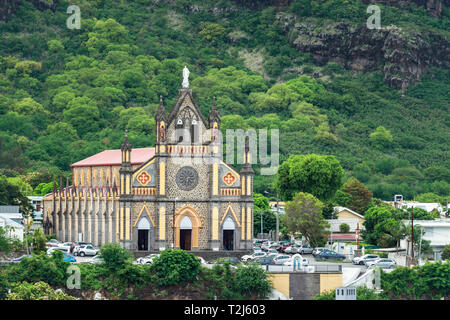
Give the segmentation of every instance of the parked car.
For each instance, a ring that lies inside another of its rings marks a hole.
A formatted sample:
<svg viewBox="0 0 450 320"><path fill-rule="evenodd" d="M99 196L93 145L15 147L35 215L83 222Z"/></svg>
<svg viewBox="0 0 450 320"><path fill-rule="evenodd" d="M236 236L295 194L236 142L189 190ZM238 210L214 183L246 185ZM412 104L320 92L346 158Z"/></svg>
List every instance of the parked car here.
<svg viewBox="0 0 450 320"><path fill-rule="evenodd" d="M262 252L256 252L250 255L245 255L240 259L243 261L247 261L251 260L249 261L256 259L254 258L258 258L263 257L267 255L266 253L261 251Z"/></svg>
<svg viewBox="0 0 450 320"><path fill-rule="evenodd" d="M320 259L333 260L345 260L346 258L346 256L342 254L340 254L330 250L325 250L316 256L317 259L322 260Z"/></svg>
<svg viewBox="0 0 450 320"><path fill-rule="evenodd" d="M278 254L278 251L275 249L271 248L267 250L268 255L269 253Z"/></svg>
<svg viewBox="0 0 450 320"><path fill-rule="evenodd" d="M50 240L46 242L46 246L49 247L57 247L61 244L60 243L58 240L54 239L50 239Z"/></svg>
<svg viewBox="0 0 450 320"><path fill-rule="evenodd" d="M104 263L103 257L102 259L101 257L96 255L97 256L92 257L88 262L92 264L97 264Z"/></svg>
<svg viewBox="0 0 450 320"><path fill-rule="evenodd" d="M253 247L253 251L255 252L259 252L262 251L261 247Z"/></svg>
<svg viewBox="0 0 450 320"><path fill-rule="evenodd" d="M312 254L313 250L313 248L312 248L307 245L302 245L298 247L297 252L301 254Z"/></svg>
<svg viewBox="0 0 450 320"><path fill-rule="evenodd" d="M281 252L283 252L284 253L286 248L290 247L291 245L292 244L288 242L284 242L280 247L278 251Z"/></svg>
<svg viewBox="0 0 450 320"><path fill-rule="evenodd" d="M392 269L397 267L395 260L391 259L384 258L380 258L380 259L374 261L370 261L366 262L366 265L369 267L380 267L383 269Z"/></svg>
<svg viewBox="0 0 450 320"><path fill-rule="evenodd" d="M285 247L284 253L286 253L293 254L298 252L298 246L296 245L292 245L290 246L286 248Z"/></svg>
<svg viewBox="0 0 450 320"><path fill-rule="evenodd" d="M368 262L374 261L380 259L379 255L371 254L365 254L365 255L358 257L353 258L352 263L358 265L364 265Z"/></svg>
<svg viewBox="0 0 450 320"><path fill-rule="evenodd" d="M80 257L87 256L96 256L99 251L99 249L90 245L81 245L77 251L77 255L82 256Z"/></svg>
<svg viewBox="0 0 450 320"><path fill-rule="evenodd" d="M273 257L265 256L266 257L257 258L253 261L261 265L275 265L275 263Z"/></svg>
<svg viewBox="0 0 450 320"><path fill-rule="evenodd" d="M75 258L75 257L70 254L66 253L64 253L63 257L63 261L65 261L75 263L77 262Z"/></svg>
<svg viewBox="0 0 450 320"><path fill-rule="evenodd" d="M46 252L48 256L51 256L54 251L57 250L61 251L66 254L67 253L69 253L69 250L67 248L61 247L50 247L52 248L48 248Z"/></svg>
<svg viewBox="0 0 450 320"><path fill-rule="evenodd" d="M86 245L91 245L92 247L92 243L88 242L76 242L74 246L73 253L75 256L78 255L78 250L79 250L81 246Z"/></svg>
<svg viewBox="0 0 450 320"><path fill-rule="evenodd" d="M160 254L149 254L149 255L142 257L137 258L136 260L137 264L151 264L155 258L160 256Z"/></svg>
<svg viewBox="0 0 450 320"><path fill-rule="evenodd" d="M267 242L261 245L261 249L266 252L270 249L271 245L269 242Z"/></svg>
<svg viewBox="0 0 450 320"><path fill-rule="evenodd" d="M317 247L313 249L312 254L315 257L325 250L327 250L326 248L322 247Z"/></svg>
<svg viewBox="0 0 450 320"><path fill-rule="evenodd" d="M290 257L292 258L286 262L282 265L291 266L294 264L294 261L299 261L302 266L308 266L309 264L309 263L308 259L303 257L299 254L296 254Z"/></svg>
<svg viewBox="0 0 450 320"><path fill-rule="evenodd" d="M62 243L57 247L67 249L67 253L68 251L70 254L71 247L73 250L74 244L73 242L64 242L66 243Z"/></svg>
<svg viewBox="0 0 450 320"><path fill-rule="evenodd" d="M284 254L280 254L276 256L275 256L273 260L275 265L283 265L284 263L285 262L290 260L292 256Z"/></svg>
<svg viewBox="0 0 450 320"><path fill-rule="evenodd" d="M14 262L19 262L24 258L29 258L33 256L30 254L26 254L28 255L23 255L20 257L13 259L11 260Z"/></svg>

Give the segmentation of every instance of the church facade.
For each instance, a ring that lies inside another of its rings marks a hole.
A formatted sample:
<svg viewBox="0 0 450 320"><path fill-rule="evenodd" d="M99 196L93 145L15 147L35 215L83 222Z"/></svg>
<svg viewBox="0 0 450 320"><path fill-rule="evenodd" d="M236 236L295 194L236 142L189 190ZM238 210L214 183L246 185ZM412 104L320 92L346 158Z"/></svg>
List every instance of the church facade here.
<svg viewBox="0 0 450 320"><path fill-rule="evenodd" d="M106 150L72 165L72 185L55 190L44 198L44 228L46 232L55 234L60 241L86 241L98 246L115 241L130 250L154 251L169 248L178 248L195 251L248 250L252 247L253 229L253 174L248 139L246 139L242 169L238 172L231 166L222 161L222 152L220 134L220 116L214 100L208 119L201 114L190 89L183 83L177 101L168 115L161 100L155 116L156 139L154 148L141 148L133 149L126 134L120 150Z"/></svg>

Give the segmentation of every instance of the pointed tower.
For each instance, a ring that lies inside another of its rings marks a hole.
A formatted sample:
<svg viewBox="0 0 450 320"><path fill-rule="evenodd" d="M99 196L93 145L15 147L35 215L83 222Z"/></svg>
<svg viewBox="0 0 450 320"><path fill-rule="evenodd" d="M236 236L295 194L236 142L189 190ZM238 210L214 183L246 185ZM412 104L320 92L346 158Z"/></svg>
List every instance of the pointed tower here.
<svg viewBox="0 0 450 320"><path fill-rule="evenodd" d="M130 143L129 143L127 131L125 133L124 141L121 147L121 152L122 158L121 167L119 171L120 177L120 186L119 209L119 240L123 240L122 245L126 248L130 247L128 242L126 241L130 240L130 235L131 215L130 217L131 204L130 200L132 197L131 186L132 176L133 170L131 166L131 155L132 147Z"/></svg>
<svg viewBox="0 0 450 320"><path fill-rule="evenodd" d="M167 139L166 135L167 129L167 116L165 108L163 104L163 100L161 95L160 98L160 103L155 116L155 122L156 142L155 140L156 153L166 153L166 149Z"/></svg>
<svg viewBox="0 0 450 320"><path fill-rule="evenodd" d="M131 195L131 177L132 173L131 162L131 153L132 147L130 143L129 143L127 131L125 133L124 141L121 147L121 167L119 171L120 175L120 191L121 195Z"/></svg>
<svg viewBox="0 0 450 320"><path fill-rule="evenodd" d="M213 97L213 103L212 108L209 114L208 121L209 119L209 126L211 134L211 142L214 143L218 143L218 141L220 125L221 119L220 121L220 116L216 103L216 99L217 98Z"/></svg>
<svg viewBox="0 0 450 320"><path fill-rule="evenodd" d="M247 197L252 197L253 195L253 186L252 188L254 171L251 164L252 160L251 159L252 153L250 149L249 136L247 135L246 134L245 141L244 153L243 158L244 156L243 163L244 162L242 167L240 173L242 184L242 193L241 191L242 196Z"/></svg>

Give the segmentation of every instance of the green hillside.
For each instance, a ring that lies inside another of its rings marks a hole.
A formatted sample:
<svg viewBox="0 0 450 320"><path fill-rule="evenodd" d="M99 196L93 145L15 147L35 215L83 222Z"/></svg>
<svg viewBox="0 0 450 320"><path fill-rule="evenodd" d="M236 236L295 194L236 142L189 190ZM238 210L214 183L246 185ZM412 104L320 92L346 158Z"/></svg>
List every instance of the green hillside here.
<svg viewBox="0 0 450 320"><path fill-rule="evenodd" d="M382 30L366 30L347 44L343 44L348 34L339 35L336 30L365 28L367 4L360 0L298 1L158 1L154 0L120 1L105 0L53 1L55 11L24 0L18 2L17 10L0 23L0 173L8 177L18 177L33 189L62 175L70 176L70 164L103 150L120 148L126 128L133 147L148 147L154 144L154 114L162 94L167 110L173 106L182 80L181 71L185 65L189 68L191 88L204 115L210 110L214 95L222 118L222 129L233 128L280 129L281 162L290 155L314 153L335 155L349 176L354 176L369 187L376 197L391 201L394 194L403 194L407 200L427 191L442 196L450 195L450 76L448 52L449 9L444 3L440 18L431 17L428 11L412 2L405 7L382 6ZM78 5L81 10L81 29L70 30L66 26L68 5ZM273 177L255 176L255 193L272 189ZM426 67L411 68L424 60Z"/></svg>

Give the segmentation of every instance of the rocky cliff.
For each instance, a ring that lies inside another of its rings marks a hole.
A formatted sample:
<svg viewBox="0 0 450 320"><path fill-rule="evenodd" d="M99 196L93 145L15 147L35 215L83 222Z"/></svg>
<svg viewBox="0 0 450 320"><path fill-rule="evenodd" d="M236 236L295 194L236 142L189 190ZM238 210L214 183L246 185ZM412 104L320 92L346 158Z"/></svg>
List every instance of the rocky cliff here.
<svg viewBox="0 0 450 320"><path fill-rule="evenodd" d="M322 65L328 62L338 62L348 69L357 72L364 72L383 69L385 81L392 87L404 90L410 85L421 78L422 74L431 66L449 67L450 48L448 39L438 34L423 34L407 32L396 26L388 26L378 30L370 30L366 26L358 27L352 27L348 22L332 22L322 23L318 20L313 18L307 19L300 19L293 14L279 13L277 19L289 41L298 51L310 53L317 64Z"/></svg>

